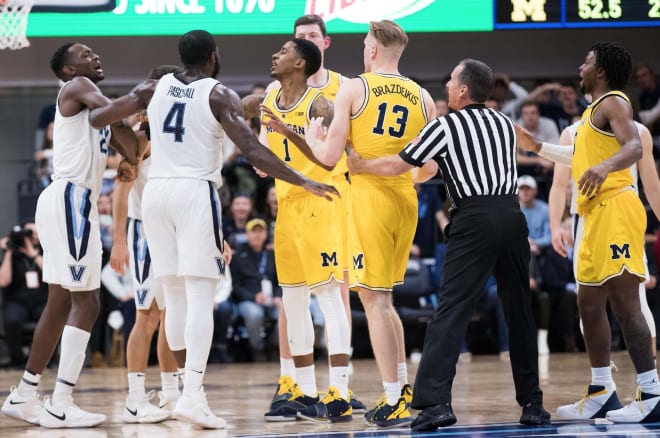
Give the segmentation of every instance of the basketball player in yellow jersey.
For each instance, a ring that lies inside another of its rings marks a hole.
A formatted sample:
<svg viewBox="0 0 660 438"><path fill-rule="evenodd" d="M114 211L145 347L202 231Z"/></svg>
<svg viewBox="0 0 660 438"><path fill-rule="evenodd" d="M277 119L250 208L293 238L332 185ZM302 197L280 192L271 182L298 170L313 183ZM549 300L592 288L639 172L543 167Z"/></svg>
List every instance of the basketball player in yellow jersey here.
<svg viewBox="0 0 660 438"><path fill-rule="evenodd" d="M406 400L411 390L407 382L407 374L402 324L393 306L391 294L393 286L402 283L417 221L417 199L410 174L383 178L357 174L351 181L350 194L357 236L350 243L353 267L357 275L359 293L367 315L371 342L385 390L385 395L375 408L364 415L368 423L384 427L407 424L411 419ZM334 165L344 153L345 145L349 139L362 156L371 158L399 152L435 114L435 108L430 94L413 81L399 74L398 63L409 38L404 31L393 21L370 22L369 31L364 41L364 55L365 73L341 84L335 102L335 114L325 139L318 119L313 120L308 129L306 137L316 157L325 165Z"/></svg>
<svg viewBox="0 0 660 438"><path fill-rule="evenodd" d="M593 418L604 417L613 422L655 422L660 420L660 385L654 362L649 329L645 322L641 311L638 288L644 277L643 237L646 225L645 210L632 186L633 182L629 167L642 157L642 147L638 131L633 121L633 111L628 98L620 90L624 88L631 75L632 65L629 53L622 47L612 43L598 43L592 47L580 69L582 89L593 96L594 101L585 111L575 139L574 149L538 142L527 132L517 127L519 145L554 161L572 166L572 175L578 186L577 206L579 215L584 219L584 233L577 256L578 305L584 328L584 337L592 372L592 380L583 399L576 403L558 407L558 415L574 418ZM635 402L621 408L612 378L610 364L610 329L606 313L606 304L608 300L624 334L630 356L637 372L638 391Z"/></svg>
<svg viewBox="0 0 660 438"><path fill-rule="evenodd" d="M295 364L295 383L293 393L284 404L264 414L267 421L294 421L298 418L335 422L352 420L352 410L348 400L348 363L350 348L350 331L338 284L343 280L343 268L340 264L343 254L336 237L339 233L337 209L328 203L324 205L315 201L292 185L276 180L276 192L278 200L278 212L275 225L275 256L279 281L283 291L283 304L286 314L293 316L287 319L288 344ZM273 57L271 75L279 80L280 86L270 90L264 99L263 106L285 123L292 130L302 135L312 115L328 109L330 105L320 92L307 85L308 76L319 69L322 54L312 42L296 38L286 43ZM314 330L309 309L310 293L314 293L325 318L330 362L329 387L324 398L319 400L315 377L313 350L314 342ZM285 162L303 174L329 183L332 179L331 173L308 159L280 133L269 127L261 130L260 140Z"/></svg>
<svg viewBox="0 0 660 438"><path fill-rule="evenodd" d="M325 23L319 15L305 15L296 19L294 25L294 37L307 40L315 44L319 49L322 56L321 67L307 79L307 84L320 92L330 101L334 100L340 85L345 79L342 75L324 67L325 52L330 46L331 40L327 33ZM345 270L344 280L341 284L341 292L350 328L351 324L351 313L350 309L348 268L352 263L345 248L348 240L348 223L351 219L349 215L347 194L349 185L347 177L348 170L345 155L343 156L331 171L333 176L333 185L342 193L342 197L335 199L332 204L342 216L340 233L336 235L339 244L344 245L342 252L345 256L340 262ZM287 344L286 313L281 311L278 319L280 359L281 365L278 386L271 402L270 411L276 409L291 397L295 380L293 360ZM351 405L354 413L362 413L366 410L365 405L356 398L353 393L349 391ZM317 162L307 147L303 152L307 152L306 156ZM279 81L275 81L269 85L268 90L279 85ZM291 138L292 143L297 139Z"/></svg>

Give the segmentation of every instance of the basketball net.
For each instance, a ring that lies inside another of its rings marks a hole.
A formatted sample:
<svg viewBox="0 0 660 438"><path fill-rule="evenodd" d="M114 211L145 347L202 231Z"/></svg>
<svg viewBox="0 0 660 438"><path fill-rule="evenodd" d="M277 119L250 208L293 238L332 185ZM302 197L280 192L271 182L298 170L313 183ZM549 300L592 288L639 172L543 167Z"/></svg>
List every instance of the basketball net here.
<svg viewBox="0 0 660 438"><path fill-rule="evenodd" d="M29 42L26 37L27 23L27 17L35 0L0 0L0 49L8 49L15 50L30 46Z"/></svg>

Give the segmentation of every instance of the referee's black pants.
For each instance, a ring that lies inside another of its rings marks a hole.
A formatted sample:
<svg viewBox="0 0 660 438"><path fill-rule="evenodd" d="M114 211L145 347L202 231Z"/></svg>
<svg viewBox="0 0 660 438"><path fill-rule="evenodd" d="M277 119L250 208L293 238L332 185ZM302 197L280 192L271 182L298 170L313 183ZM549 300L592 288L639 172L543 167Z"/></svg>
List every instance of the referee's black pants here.
<svg viewBox="0 0 660 438"><path fill-rule="evenodd" d="M451 390L461 346L472 314L481 296L488 277L493 273L497 282L498 293L509 329L510 358L517 401L521 406L529 402L542 402L542 393L539 387L536 326L533 317L529 284L529 269L530 255L527 224L515 195L502 196L476 196L461 201L452 217L439 295L439 308L427 327L422 355L415 381L412 408L423 409L440 404L451 403ZM492 403L502 403L495 398Z"/></svg>

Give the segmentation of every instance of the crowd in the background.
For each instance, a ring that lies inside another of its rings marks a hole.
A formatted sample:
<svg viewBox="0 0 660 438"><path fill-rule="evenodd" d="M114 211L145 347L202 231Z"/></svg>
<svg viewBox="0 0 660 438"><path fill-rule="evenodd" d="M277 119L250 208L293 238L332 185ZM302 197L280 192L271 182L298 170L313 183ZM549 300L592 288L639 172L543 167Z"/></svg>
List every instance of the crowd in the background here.
<svg viewBox="0 0 660 438"><path fill-rule="evenodd" d="M227 140L224 146L223 185L220 190L223 211L222 230L234 253L227 282L223 282L216 295L214 340L210 358L211 362L277 360L277 317L281 302L273 254L273 228L278 206L272 178L260 178L233 143ZM534 154L518 150L519 200L529 228L529 242L532 255L530 285L534 295L539 354L580 351L584 348L580 333L572 265L572 248L568 248L568 258L561 257L552 248L547 202L554 164ZM47 289L41 281L39 237L30 217L20 217L18 223L0 243L3 254L0 269L0 286L2 290L0 335L0 364L21 367L25 364L30 335L46 301ZM540 140L556 144L563 129L577 121L589 102L573 81L543 81L534 87L525 87L500 73L487 105L501 111L531 132ZM399 292L404 295L414 286L413 311L433 310L442 272L444 245L441 230L447 222L444 186L439 178L417 187L419 205L417 231L412 249L407 281ZM90 366L103 366L113 363L122 364L122 359L111 356L124 348L111 348L118 338L126 340L136 316L130 278L118 275L107 266L102 275L101 312L90 341ZM461 360L468 361L473 353L499 353L501 358L509 359L506 329L494 282L489 282L483 293L483 301L468 330ZM634 68L631 90L638 98L633 103L637 111L637 117L652 133L656 164L660 158L660 82L648 65L640 64ZM44 187L49 184L52 166L54 104L42 109L35 136L34 160L29 169L30 177ZM112 197L114 176L119 156L109 160L98 207L105 264L108 260L113 241ZM647 204L648 225L646 235L647 255L651 277L646 284L648 301L657 323L660 313L660 301L656 284L660 224ZM612 348L625 348L621 335L612 317ZM312 302L312 312L318 335L322 333L324 322L316 303ZM259 294L263 275L269 276L274 287L267 295ZM436 106L438 116L448 113L447 101L438 95ZM573 233L567 206L562 226L567 234ZM397 308L410 311L411 304L402 299ZM258 118L248 121L257 133L260 127ZM323 336L317 336L319 354L323 354ZM251 93L264 92L264 86L256 85ZM409 346L408 351L422 348L420 344ZM355 348L360 349L360 342L354 339ZM370 352L355 351L356 356Z"/></svg>

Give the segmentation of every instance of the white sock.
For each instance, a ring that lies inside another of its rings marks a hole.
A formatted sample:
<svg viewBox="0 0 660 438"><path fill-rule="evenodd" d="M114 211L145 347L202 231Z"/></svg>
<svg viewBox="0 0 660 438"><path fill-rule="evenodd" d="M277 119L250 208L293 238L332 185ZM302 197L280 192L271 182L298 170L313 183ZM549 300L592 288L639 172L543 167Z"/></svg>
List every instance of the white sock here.
<svg viewBox="0 0 660 438"><path fill-rule="evenodd" d="M32 397L36 395L37 389L41 378L41 374L34 374L26 370L25 370L17 389L18 393L21 397Z"/></svg>
<svg viewBox="0 0 660 438"><path fill-rule="evenodd" d="M64 328L61 340L61 347L60 362L55 386L52 398L52 403L56 406L68 403L68 399L71 395L80 374L85 358L85 353L91 333L67 324Z"/></svg>
<svg viewBox="0 0 660 438"><path fill-rule="evenodd" d="M178 376L181 382L183 383L185 378L185 368L178 368L177 370Z"/></svg>
<svg viewBox="0 0 660 438"><path fill-rule="evenodd" d="M129 400L137 402L142 400L146 396L145 387L145 374L141 372L129 372L128 374L129 396Z"/></svg>
<svg viewBox="0 0 660 438"><path fill-rule="evenodd" d="M407 364L405 361L403 362L398 363L397 368L397 373L399 385L402 387L407 384L409 383L408 380Z"/></svg>
<svg viewBox="0 0 660 438"><path fill-rule="evenodd" d="M386 402L391 406L395 406L401 396L401 388L398 381L396 382L383 382L383 386L385 391L386 397Z"/></svg>
<svg viewBox="0 0 660 438"><path fill-rule="evenodd" d="M637 383L641 390L646 393L655 394L660 395L660 383L658 377L658 373L656 369L653 369L642 373L637 374Z"/></svg>
<svg viewBox="0 0 660 438"><path fill-rule="evenodd" d="M331 366L329 373L329 386L334 386L338 390L340 395L342 399L348 400L349 371L348 366Z"/></svg>
<svg viewBox="0 0 660 438"><path fill-rule="evenodd" d="M179 396L179 376L178 372L161 372L161 382L163 395L168 399L173 398L169 396Z"/></svg>
<svg viewBox="0 0 660 438"><path fill-rule="evenodd" d="M612 377L612 370L610 365L605 367L591 368L592 379L591 384L596 385L604 386L608 389L613 388L614 384Z"/></svg>
<svg viewBox="0 0 660 438"><path fill-rule="evenodd" d="M280 357L280 377L288 376L292 378L295 383L296 379L296 370L294 362L292 358L284 358Z"/></svg>
<svg viewBox="0 0 660 438"><path fill-rule="evenodd" d="M300 367L296 368L296 382L300 388L303 393L308 396L316 397L318 393L316 384L315 375L315 365L304 367Z"/></svg>

